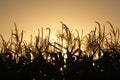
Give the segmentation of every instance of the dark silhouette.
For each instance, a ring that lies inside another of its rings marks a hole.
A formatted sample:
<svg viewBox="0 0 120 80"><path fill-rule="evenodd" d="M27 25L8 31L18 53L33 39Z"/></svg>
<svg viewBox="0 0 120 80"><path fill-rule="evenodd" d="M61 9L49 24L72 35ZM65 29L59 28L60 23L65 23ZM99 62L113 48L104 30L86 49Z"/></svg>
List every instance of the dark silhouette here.
<svg viewBox="0 0 120 80"><path fill-rule="evenodd" d="M105 33L105 27L101 28L101 25L97 22L99 29L98 27L98 33L97 30L96 26L94 31L93 29L88 35L84 36L82 36L83 32L80 37L78 30L76 30L77 34L77 37L73 34L65 24L61 22L62 26L62 32L57 35L58 39L58 42L51 43L49 39L50 39L50 28L45 29L49 31L48 36L44 40L43 35L43 27L41 30L41 34L40 36L40 31L38 28L38 36L35 37L35 43L32 38L31 36L31 41L29 44L25 41L23 39L23 31L19 34L18 29L17 31L17 26L15 23L15 32L12 31L10 40L8 42L4 40L3 36L1 35L0 34L1 39L0 56L0 79L5 80L24 80L22 79L31 80L92 80L101 80L105 79L110 80L119 80L120 78L120 41L119 37L120 33L119 29L114 29L113 25L109 22L107 22L110 26L111 27L111 31L107 33L106 31ZM86 46L84 50L83 51L82 46Z"/></svg>

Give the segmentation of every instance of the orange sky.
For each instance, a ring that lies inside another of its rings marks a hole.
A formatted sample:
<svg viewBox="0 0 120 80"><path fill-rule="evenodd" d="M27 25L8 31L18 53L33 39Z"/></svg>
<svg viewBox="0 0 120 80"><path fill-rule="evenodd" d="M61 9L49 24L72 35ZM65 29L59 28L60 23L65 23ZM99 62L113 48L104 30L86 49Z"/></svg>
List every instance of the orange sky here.
<svg viewBox="0 0 120 80"><path fill-rule="evenodd" d="M95 26L98 26L95 23L96 20L102 24L106 24L106 21L109 21L114 25L118 27L120 26L120 22L119 24L120 18L120 0L0 0L0 34L4 35L5 39L6 38L10 37L10 33L11 29L14 29L14 20L18 26L19 31L24 30L25 38L25 39L29 39L29 37L32 33L32 35L37 35L37 29L41 27L41 26L44 27L44 31L46 27L50 27L52 31L52 37L56 37L54 36L53 36L56 31L57 30L61 29L61 26L60 21L61 21L68 25L69 28L74 30L77 29L78 29L80 33L82 28L84 30L84 34L86 34L90 32L90 30L94 29ZM46 33L46 31L43 32ZM108 27L107 25L106 28Z"/></svg>

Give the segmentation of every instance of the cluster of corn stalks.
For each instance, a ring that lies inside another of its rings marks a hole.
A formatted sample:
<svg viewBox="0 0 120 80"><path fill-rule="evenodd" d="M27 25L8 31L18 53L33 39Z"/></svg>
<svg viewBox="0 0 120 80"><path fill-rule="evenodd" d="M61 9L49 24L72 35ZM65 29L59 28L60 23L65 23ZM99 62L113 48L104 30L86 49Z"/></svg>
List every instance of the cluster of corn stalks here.
<svg viewBox="0 0 120 80"><path fill-rule="evenodd" d="M61 69L63 69L64 65L70 66L66 64L68 64L77 60L79 60L86 56L87 57L93 60L96 60L102 58L103 55L109 53L110 53L109 55L120 55L120 42L119 35L120 37L120 32L118 28L116 30L110 22L106 22L110 25L111 29L109 32L106 32L105 24L102 28L99 22L94 22L96 23L98 27L97 27L88 34L84 36L83 35L83 30L81 34L80 35L78 30L75 30L75 32L70 31L70 30L65 24L61 22L62 26L62 31L57 34L57 42L50 42L50 34L51 30L50 28L46 28L46 31L48 31L48 34L46 38L43 38L44 34L43 32L43 28L42 27L40 31L38 28L38 34L39 35L35 36L35 42L31 34L31 41L29 44L24 40L23 39L23 30L20 34L18 31L16 23L14 23L15 27L14 33L12 30L11 33L11 37L8 42L4 40L3 36L1 35L0 34L1 39L0 52L1 55L4 55L3 60L7 60L8 56L9 57L17 63L20 61L20 58L23 58L23 61L28 61L25 63L30 63L39 58L42 58L54 65L61 64ZM84 49L81 48L85 47L84 48ZM116 56L118 57L120 56Z"/></svg>
<svg viewBox="0 0 120 80"><path fill-rule="evenodd" d="M114 78L118 77L118 74L120 70L120 32L118 28L114 28L112 24L109 22L107 22L108 26L110 26L110 31L107 31L105 25L101 26L100 22L95 22L97 26L97 27L88 34L84 36L83 35L83 29L81 34L80 35L78 30L75 30L74 32L69 29L67 25L62 22L61 23L62 27L60 32L56 33L57 41L55 42L51 42L50 39L51 29L47 27L45 32L43 30L43 28L39 29L38 30L38 35L34 37L31 35L30 41L29 43L25 41L23 36L23 32L22 30L19 34L16 23L14 23L15 27L15 30L12 30L10 39L8 41L4 40L3 36L1 34L0 37L0 67L1 75L4 74L3 77L6 77L6 74L11 75L11 79L17 75L18 79L19 78L23 77L23 79L31 79L33 80L34 78L38 80L45 78L44 80L48 79L51 80L55 79L56 80L67 80L76 79L79 77L84 80L85 76L89 76L88 78L94 75L99 76L103 78L107 75L110 80L109 76L115 75ZM100 77L96 77L97 80ZM43 33L48 33L46 35ZM16 73L14 74L9 74L11 73Z"/></svg>

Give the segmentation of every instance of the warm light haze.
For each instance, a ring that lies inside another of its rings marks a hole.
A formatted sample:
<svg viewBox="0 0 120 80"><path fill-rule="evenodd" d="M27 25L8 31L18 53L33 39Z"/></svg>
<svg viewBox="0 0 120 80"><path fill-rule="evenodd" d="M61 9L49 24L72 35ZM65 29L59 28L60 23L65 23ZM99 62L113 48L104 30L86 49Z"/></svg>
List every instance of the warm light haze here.
<svg viewBox="0 0 120 80"><path fill-rule="evenodd" d="M120 80L120 21L120 0L0 0L0 80L106 80Z"/></svg>
<svg viewBox="0 0 120 80"><path fill-rule="evenodd" d="M81 34L82 29L84 30L84 34L86 34L90 32L90 30L94 29L95 25L96 26L98 25L94 22L96 21L100 22L102 24L106 24L106 21L110 21L114 26L119 27L120 25L119 20L120 22L120 0L0 0L0 34L4 35L4 38L7 39L10 37L11 31L13 28L14 30L14 21L17 24L19 31L24 30L24 39L25 39L29 40L31 34L33 35L37 35L38 29L39 28L40 30L42 26L44 29L44 33L48 33L46 30L47 26L51 28L51 38L55 39L55 33L58 31L56 30L61 30L61 26L60 21L64 22L70 29L71 31L73 28L73 32L76 29L78 29ZM106 26L106 30L108 27L109 26Z"/></svg>

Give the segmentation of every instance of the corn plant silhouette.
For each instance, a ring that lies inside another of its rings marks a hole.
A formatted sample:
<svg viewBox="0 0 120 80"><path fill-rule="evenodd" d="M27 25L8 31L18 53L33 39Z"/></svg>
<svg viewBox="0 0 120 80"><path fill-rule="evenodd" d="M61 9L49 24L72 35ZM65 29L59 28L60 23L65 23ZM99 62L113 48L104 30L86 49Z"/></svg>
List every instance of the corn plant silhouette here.
<svg viewBox="0 0 120 80"><path fill-rule="evenodd" d="M39 29L38 30L38 35L36 36L34 41L32 34L31 37L30 43L27 42L23 39L24 35L22 30L20 34L18 30L16 23L15 24L14 22L15 28L14 32L12 29L10 38L7 42L1 34L0 37L1 38L0 45L0 71L1 79L14 80L28 79L29 80L71 80L85 80L92 79L96 80L107 79L113 80L116 79L120 79L119 77L120 71L120 41L119 36L120 38L120 32L118 28L115 29L111 23L107 21L107 23L110 27L110 32L106 32L105 25L101 26L100 22L95 22L97 25L94 30L90 31L90 33L84 36L83 35L83 29L81 34L79 34L79 30L75 30L75 34L69 29L67 25L62 22L61 21L62 29L60 33L59 31L56 37L57 37L57 42L50 42L50 37L51 29L46 27L47 37L44 38L44 33L43 28ZM84 45L84 49L82 48Z"/></svg>

